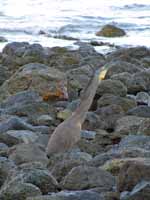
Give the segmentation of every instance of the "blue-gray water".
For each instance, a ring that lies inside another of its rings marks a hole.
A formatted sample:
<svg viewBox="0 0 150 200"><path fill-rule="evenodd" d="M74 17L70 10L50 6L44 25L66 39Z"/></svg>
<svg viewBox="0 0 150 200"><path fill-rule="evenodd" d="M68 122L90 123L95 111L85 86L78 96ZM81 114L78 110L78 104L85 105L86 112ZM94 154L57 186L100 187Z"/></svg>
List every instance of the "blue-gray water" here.
<svg viewBox="0 0 150 200"><path fill-rule="evenodd" d="M0 36L3 36L7 38L9 42L16 41L27 41L31 43L38 42L45 46L72 46L75 41L52 38L54 36L63 35L79 39L82 41L96 40L113 43L117 45L129 45L133 46L138 45L144 45L150 47L150 0L141 0L143 1L135 0L87 0L22 0L0 0ZM95 34L103 25L109 23L113 23L124 29L127 33L127 36L119 38L111 38L113 39L94 36ZM46 34L39 34L40 31L44 31ZM1 43L1 49L6 43Z"/></svg>

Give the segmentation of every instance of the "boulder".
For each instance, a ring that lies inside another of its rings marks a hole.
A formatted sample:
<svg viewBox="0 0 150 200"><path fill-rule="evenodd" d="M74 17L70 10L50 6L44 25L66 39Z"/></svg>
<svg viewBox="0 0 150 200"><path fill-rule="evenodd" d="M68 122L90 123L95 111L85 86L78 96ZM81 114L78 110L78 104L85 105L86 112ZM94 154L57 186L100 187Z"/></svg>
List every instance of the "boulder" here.
<svg viewBox="0 0 150 200"><path fill-rule="evenodd" d="M141 104L145 105L144 104L149 106L150 102L150 97L148 93L144 92L140 92L136 94L136 100L137 104L141 105L139 104L143 105Z"/></svg>
<svg viewBox="0 0 150 200"><path fill-rule="evenodd" d="M150 182L148 181L142 181L140 182L135 186L131 192L122 192L120 199L121 197L121 200L141 200L141 199L145 200L149 200L150 198Z"/></svg>
<svg viewBox="0 0 150 200"><path fill-rule="evenodd" d="M133 74L137 72L140 72L145 69L140 66L138 66L134 64L132 64L128 62L117 60L119 61L113 61L105 64L105 67L107 67L107 72L105 78L107 79L112 77L113 75L118 74L125 72L127 72L131 74Z"/></svg>
<svg viewBox="0 0 150 200"><path fill-rule="evenodd" d="M117 179L117 187L118 191L122 192L125 191L132 191L133 188L141 181L150 181L150 159L147 159L141 158L136 161L129 161L124 164L121 168Z"/></svg>
<svg viewBox="0 0 150 200"><path fill-rule="evenodd" d="M67 98L67 89L66 87L67 81L66 81L64 73L61 72L53 68L49 68L49 67L43 64L35 63L31 63L21 67L9 80L2 85L0 89L1 93L0 98L2 100L6 99L9 95L14 95L19 92L28 90L37 92L42 98L46 101L54 99L58 100L59 99Z"/></svg>
<svg viewBox="0 0 150 200"><path fill-rule="evenodd" d="M135 100L133 99L132 99L125 97L116 96L112 94L104 94L97 102L97 104L98 108L106 106L116 105L121 107L125 113L126 112L128 111L128 110L133 108L137 106L135 105L137 105Z"/></svg>
<svg viewBox="0 0 150 200"><path fill-rule="evenodd" d="M146 105L140 105L142 106L138 106L129 110L128 110L127 114L129 115L141 117L146 118L150 118L150 107Z"/></svg>
<svg viewBox="0 0 150 200"><path fill-rule="evenodd" d="M0 84L1 86L4 82L5 81L12 75L10 73L6 66L4 66L0 64Z"/></svg>
<svg viewBox="0 0 150 200"><path fill-rule="evenodd" d="M120 134L124 135L133 134L137 134L139 128L141 123L142 123L144 119L143 117L131 116L127 115L125 116L124 116L117 120L116 122L114 131Z"/></svg>
<svg viewBox="0 0 150 200"><path fill-rule="evenodd" d="M41 150L39 146L33 143L26 144L22 143L23 144L19 144L11 148L9 152L9 158L12 160L18 165L25 163L33 162L36 161L40 162L44 165L47 165L48 163L48 159L45 152L42 149Z"/></svg>
<svg viewBox="0 0 150 200"><path fill-rule="evenodd" d="M4 188L0 190L0 199L3 200L10 200L15 199L20 200L24 200L28 197L38 196L42 194L41 193L40 189L32 184L28 183L20 183L16 184L10 184L8 185Z"/></svg>
<svg viewBox="0 0 150 200"><path fill-rule="evenodd" d="M97 36L112 37L120 37L126 35L125 31L122 29L114 25L108 24L104 26L103 26L101 30L96 33Z"/></svg>
<svg viewBox="0 0 150 200"><path fill-rule="evenodd" d="M150 118L146 118L148 119L144 119L142 123L140 125L138 130L138 134L141 135L145 135L150 136Z"/></svg>
<svg viewBox="0 0 150 200"><path fill-rule="evenodd" d="M1 133L0 134L0 141L3 142L9 146L11 146L21 143L28 142L26 143L35 142L37 140L38 136L38 134L32 131L26 130L9 130L9 131Z"/></svg>
<svg viewBox="0 0 150 200"><path fill-rule="evenodd" d="M126 96L127 92L127 88L126 87L121 81L108 79L107 80L103 80L100 84L98 88L96 93L100 96L104 95L105 94L111 94L117 96L122 96L122 97Z"/></svg>
<svg viewBox="0 0 150 200"><path fill-rule="evenodd" d="M1 36L0 37L0 42L7 42L8 41L5 37Z"/></svg>
<svg viewBox="0 0 150 200"><path fill-rule="evenodd" d="M80 190L94 188L98 187L104 190L108 190L107 191L111 190L115 183L115 180L113 176L107 172L101 169L99 169L95 167L81 166L77 166L79 167L74 167L69 173L63 180L61 183L63 189L76 190Z"/></svg>

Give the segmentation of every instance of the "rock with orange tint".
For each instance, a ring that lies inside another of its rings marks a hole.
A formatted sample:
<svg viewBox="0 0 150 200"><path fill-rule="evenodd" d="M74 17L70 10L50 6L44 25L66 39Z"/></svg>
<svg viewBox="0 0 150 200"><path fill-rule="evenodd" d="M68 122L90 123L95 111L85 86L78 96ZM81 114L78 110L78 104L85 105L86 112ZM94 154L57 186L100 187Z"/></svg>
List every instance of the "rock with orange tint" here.
<svg viewBox="0 0 150 200"><path fill-rule="evenodd" d="M62 99L66 99L68 98L67 87L67 81L65 77L65 74L57 70L58 69L51 68L43 64L35 63L31 63L21 67L20 69L16 71L16 73L12 75L10 79L3 84L0 88L1 95L0 100L1 101L5 99L9 96L14 95L19 92L24 91L34 91L36 92L46 101L53 99L57 100Z"/></svg>

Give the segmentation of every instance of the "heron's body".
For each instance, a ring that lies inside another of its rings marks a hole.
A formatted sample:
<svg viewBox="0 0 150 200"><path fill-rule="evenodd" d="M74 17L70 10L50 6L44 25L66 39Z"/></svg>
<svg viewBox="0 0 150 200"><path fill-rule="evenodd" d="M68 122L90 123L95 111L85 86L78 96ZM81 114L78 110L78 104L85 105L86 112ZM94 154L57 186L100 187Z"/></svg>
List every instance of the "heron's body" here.
<svg viewBox="0 0 150 200"><path fill-rule="evenodd" d="M100 77L101 71L100 69L99 72L98 70L90 81L87 88L86 89L81 98L81 101L78 107L72 115L58 126L54 131L49 140L46 151L48 156L55 153L61 153L65 152L73 147L80 139L80 137L81 127L86 117L86 114L91 105L96 92L98 86L100 81L102 80L102 77Z"/></svg>

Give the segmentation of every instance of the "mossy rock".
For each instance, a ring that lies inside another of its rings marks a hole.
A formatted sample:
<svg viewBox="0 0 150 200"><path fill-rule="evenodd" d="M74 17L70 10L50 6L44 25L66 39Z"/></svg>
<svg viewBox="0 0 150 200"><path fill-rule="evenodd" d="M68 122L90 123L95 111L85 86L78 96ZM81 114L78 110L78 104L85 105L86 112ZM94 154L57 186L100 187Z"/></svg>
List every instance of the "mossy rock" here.
<svg viewBox="0 0 150 200"><path fill-rule="evenodd" d="M103 28L101 30L96 33L96 36L111 37L120 37L126 35L125 31L122 29L113 25L108 24L108 25L103 26Z"/></svg>

